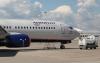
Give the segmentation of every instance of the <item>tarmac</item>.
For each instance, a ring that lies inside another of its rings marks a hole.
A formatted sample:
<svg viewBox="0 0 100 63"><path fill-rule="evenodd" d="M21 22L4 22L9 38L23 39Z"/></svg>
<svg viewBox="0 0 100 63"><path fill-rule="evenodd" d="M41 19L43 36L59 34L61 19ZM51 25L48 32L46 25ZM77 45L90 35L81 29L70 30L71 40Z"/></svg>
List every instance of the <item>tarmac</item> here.
<svg viewBox="0 0 100 63"><path fill-rule="evenodd" d="M73 41L73 43L64 45L66 46L66 49L59 49L59 45L61 44L57 43L53 44L37 43L32 43L30 47L24 48L13 48L1 47L0 50L0 63L100 63L100 47L99 47L96 49L89 50L91 49L85 50L80 50L78 46L78 42L77 41ZM47 47L49 46L50 48L48 49Z"/></svg>

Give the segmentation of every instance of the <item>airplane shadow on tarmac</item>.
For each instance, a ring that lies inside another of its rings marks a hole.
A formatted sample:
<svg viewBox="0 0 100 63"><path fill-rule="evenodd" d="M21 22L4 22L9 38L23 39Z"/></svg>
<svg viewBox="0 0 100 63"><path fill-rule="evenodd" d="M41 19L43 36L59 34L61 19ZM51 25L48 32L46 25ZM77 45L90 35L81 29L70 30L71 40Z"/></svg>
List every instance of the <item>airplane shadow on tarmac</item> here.
<svg viewBox="0 0 100 63"><path fill-rule="evenodd" d="M54 49L50 48L52 49L0 49L0 57L12 57L16 56L18 52L27 52L34 51L47 50L61 50L74 49L79 49L77 48L72 48L60 49L58 48Z"/></svg>
<svg viewBox="0 0 100 63"><path fill-rule="evenodd" d="M15 56L18 52L20 50L14 50L4 49L0 49L0 57L11 57Z"/></svg>

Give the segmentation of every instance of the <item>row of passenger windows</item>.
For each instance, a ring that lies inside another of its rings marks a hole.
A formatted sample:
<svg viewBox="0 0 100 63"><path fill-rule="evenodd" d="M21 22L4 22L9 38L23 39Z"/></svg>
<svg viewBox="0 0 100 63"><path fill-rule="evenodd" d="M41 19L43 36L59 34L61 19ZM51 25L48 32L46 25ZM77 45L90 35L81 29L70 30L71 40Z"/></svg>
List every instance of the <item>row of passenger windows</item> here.
<svg viewBox="0 0 100 63"><path fill-rule="evenodd" d="M25 26L15 26L15 29L55 29L55 27L37 27ZM11 29L11 26L3 26L4 29Z"/></svg>

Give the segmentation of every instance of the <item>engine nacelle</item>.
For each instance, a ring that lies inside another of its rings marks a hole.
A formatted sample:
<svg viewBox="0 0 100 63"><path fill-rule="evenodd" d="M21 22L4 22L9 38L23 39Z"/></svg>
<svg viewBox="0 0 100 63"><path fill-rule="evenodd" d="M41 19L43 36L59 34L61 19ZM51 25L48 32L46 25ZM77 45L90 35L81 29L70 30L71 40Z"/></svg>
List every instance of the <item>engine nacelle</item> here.
<svg viewBox="0 0 100 63"><path fill-rule="evenodd" d="M14 34L6 36L6 47L26 47L30 46L30 37L29 39L28 35L22 34Z"/></svg>

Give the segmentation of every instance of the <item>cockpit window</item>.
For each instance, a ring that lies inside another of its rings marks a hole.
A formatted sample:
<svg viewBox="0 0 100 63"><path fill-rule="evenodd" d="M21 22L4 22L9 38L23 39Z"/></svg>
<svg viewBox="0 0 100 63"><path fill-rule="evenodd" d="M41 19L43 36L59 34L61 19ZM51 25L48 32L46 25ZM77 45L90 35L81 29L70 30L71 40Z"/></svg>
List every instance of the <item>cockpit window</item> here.
<svg viewBox="0 0 100 63"><path fill-rule="evenodd" d="M70 26L69 28L72 29L74 28Z"/></svg>

